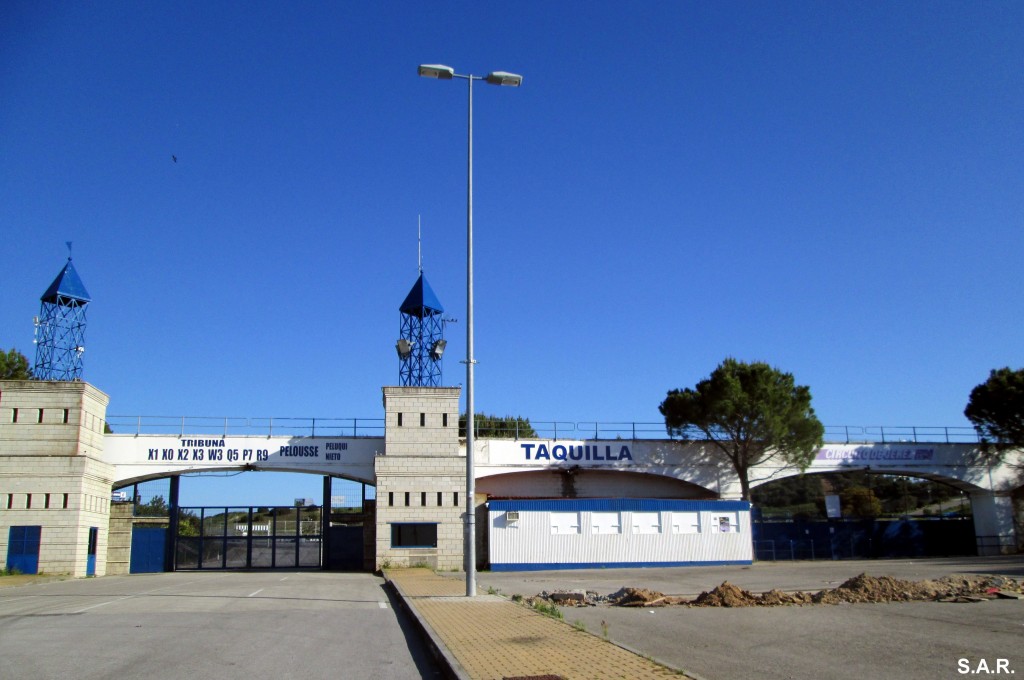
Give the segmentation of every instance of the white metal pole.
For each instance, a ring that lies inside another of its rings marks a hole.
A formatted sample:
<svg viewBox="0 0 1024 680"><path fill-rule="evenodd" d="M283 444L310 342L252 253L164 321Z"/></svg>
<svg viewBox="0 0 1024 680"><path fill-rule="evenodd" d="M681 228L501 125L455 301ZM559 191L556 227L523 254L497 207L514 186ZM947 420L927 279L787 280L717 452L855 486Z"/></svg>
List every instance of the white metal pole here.
<svg viewBox="0 0 1024 680"><path fill-rule="evenodd" d="M464 548L466 579L466 597L476 596L475 543L475 482L474 459L475 420L474 405L474 338L473 315L473 143L472 122L473 118L472 93L473 77L471 73L468 78L468 161L467 186L467 363L466 390L467 418L466 441L466 531Z"/></svg>

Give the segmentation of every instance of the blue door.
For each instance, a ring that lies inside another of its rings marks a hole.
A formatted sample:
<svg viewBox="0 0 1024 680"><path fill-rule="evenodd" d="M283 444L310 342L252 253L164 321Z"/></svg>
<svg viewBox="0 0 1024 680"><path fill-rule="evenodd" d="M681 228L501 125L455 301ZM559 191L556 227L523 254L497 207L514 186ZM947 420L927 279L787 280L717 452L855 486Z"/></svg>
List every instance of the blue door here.
<svg viewBox="0 0 1024 680"><path fill-rule="evenodd" d="M95 576L96 568L96 558L98 539L98 528L94 527L90 527L89 530L88 552L87 561L87 576Z"/></svg>
<svg viewBox="0 0 1024 680"><path fill-rule="evenodd" d="M167 528L134 526L132 530L132 536L130 566L130 573L144 573L163 572L165 568L165 556Z"/></svg>
<svg viewBox="0 0 1024 680"><path fill-rule="evenodd" d="M9 531L8 550L6 567L9 571L16 570L24 574L37 574L41 534L41 526L10 526Z"/></svg>

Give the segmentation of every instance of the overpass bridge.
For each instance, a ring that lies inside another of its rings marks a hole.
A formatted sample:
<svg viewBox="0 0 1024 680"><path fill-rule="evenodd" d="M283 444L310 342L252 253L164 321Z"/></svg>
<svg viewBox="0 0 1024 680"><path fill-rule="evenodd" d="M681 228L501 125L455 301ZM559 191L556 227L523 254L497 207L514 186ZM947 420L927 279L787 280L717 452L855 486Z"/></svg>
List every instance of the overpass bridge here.
<svg viewBox="0 0 1024 680"><path fill-rule="evenodd" d="M171 478L171 507L177 506L173 491L182 475L210 471L249 470L300 472L324 477L325 492L334 476L376 486L376 498L362 555L374 565L424 562L445 570L462 565L465 518L488 514L481 506L485 499L558 499L575 501L584 521L633 517L666 523L678 513L705 513L711 521L716 507L738 512L740 532L750 530L735 473L703 442L683 443L667 438L660 423L532 423L539 437L477 438L474 446L475 496L467 499L465 442L458 437L460 388L383 387L384 419L331 419L158 418L106 416L107 395L83 382L0 381L0 552L12 563L73 575L106 574L106 555L114 521L111 491L151 479ZM987 465L969 428L852 428L828 428L829 443L817 451L808 473L853 471L906 475L946 482L970 494L976 535L995 538L991 551L1018 548L1013 500L1021 495L1020 451L1013 451L1003 463ZM770 462L750 471L751 488L802 473L799 469ZM618 531L626 548L626 532L614 522L602 526L576 523L557 527L578 534ZM618 509L589 499L646 499L643 504ZM710 540L680 525L681 538L708 547ZM297 546L306 539L298 529L294 536L281 537L282 546ZM225 555L233 541L226 527L219 534ZM657 550L669 549L674 526L659 541ZM530 521L547 522L539 508ZM130 528L137 522L130 516L118 519ZM320 515L325 538L330 519Z"/></svg>
<svg viewBox="0 0 1024 680"><path fill-rule="evenodd" d="M741 497L739 481L731 467L705 442L683 443L667 438L663 424L630 422L614 423L538 422L533 428L546 436L537 438L500 437L476 439L474 462L477 492L498 498L617 497L733 500ZM341 478L376 486L375 460L387 451L383 419L345 419L146 418L134 416L108 419L119 433L104 435L104 459L114 466L114 488L159 478L206 471L252 470L298 472ZM1013 493L1021 488L1020 452L1012 452L997 464L982 457L973 429L949 427L864 427L840 426L827 428L828 442L820 448L806 470L772 461L750 469L751 488L801 474L859 472L917 477L948 484L969 495L977 536L996 537L989 551L1015 542ZM465 458L465 439L459 439L457 457Z"/></svg>

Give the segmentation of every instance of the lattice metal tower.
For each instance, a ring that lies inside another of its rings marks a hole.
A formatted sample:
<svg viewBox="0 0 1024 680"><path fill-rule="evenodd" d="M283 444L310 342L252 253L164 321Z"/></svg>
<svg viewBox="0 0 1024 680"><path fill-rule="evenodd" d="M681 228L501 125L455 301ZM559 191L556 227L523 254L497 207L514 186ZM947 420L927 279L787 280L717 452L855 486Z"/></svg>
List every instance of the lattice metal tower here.
<svg viewBox="0 0 1024 680"><path fill-rule="evenodd" d="M421 271L419 278L401 306L400 337L396 345L399 358L399 370L400 386L412 386L435 387L441 386L442 372L442 357L446 344L443 335L444 327L443 308Z"/></svg>
<svg viewBox="0 0 1024 680"><path fill-rule="evenodd" d="M83 368L84 338L86 326L86 309L91 299L69 256L66 264L42 296L40 314L35 320L35 335L36 353L33 371L36 378L42 380L65 381L81 380Z"/></svg>

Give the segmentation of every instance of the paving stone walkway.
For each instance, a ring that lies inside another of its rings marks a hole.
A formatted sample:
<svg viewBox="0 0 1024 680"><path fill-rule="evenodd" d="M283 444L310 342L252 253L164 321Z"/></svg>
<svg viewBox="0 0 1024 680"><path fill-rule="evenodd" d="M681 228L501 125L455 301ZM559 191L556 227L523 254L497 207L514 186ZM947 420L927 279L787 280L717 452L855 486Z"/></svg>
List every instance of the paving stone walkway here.
<svg viewBox="0 0 1024 680"><path fill-rule="evenodd" d="M594 635L497 595L481 595L471 598L465 596L464 580L439 575L426 568L384 570L384 576L390 582L442 654L455 677L476 680L540 679L591 680L639 680L687 677L678 671L665 667Z"/></svg>

